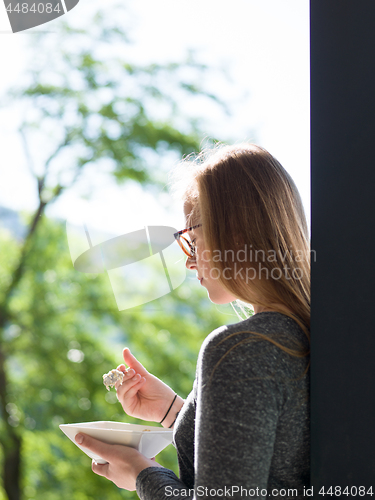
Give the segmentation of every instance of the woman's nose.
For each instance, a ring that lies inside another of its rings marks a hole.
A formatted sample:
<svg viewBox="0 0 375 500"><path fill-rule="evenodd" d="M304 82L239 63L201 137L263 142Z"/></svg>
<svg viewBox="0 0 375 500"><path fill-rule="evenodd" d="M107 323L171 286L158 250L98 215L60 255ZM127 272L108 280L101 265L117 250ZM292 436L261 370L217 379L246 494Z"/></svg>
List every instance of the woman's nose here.
<svg viewBox="0 0 375 500"><path fill-rule="evenodd" d="M192 270L196 269L196 258L194 257L188 257L186 261L185 265L187 269Z"/></svg>

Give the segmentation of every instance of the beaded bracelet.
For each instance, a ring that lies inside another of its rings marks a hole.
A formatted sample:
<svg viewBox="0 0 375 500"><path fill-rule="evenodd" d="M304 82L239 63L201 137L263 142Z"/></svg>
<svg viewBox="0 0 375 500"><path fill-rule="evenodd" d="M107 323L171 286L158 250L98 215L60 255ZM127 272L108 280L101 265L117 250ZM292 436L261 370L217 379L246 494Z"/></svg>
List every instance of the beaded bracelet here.
<svg viewBox="0 0 375 500"><path fill-rule="evenodd" d="M175 394L174 398L171 404L164 417L160 423L161 424L165 419L169 413L177 397L177 394Z"/></svg>

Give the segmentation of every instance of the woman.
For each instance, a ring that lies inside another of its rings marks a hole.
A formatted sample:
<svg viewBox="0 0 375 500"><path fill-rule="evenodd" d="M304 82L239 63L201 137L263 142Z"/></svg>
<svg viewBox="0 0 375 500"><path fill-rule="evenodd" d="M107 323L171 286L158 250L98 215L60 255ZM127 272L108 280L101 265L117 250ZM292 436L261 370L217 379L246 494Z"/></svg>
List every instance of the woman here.
<svg viewBox="0 0 375 500"><path fill-rule="evenodd" d="M217 329L206 338L199 353L195 384L186 401L175 395L172 390L151 374L125 348L124 358L129 367L122 385L117 386L117 396L127 414L160 423L165 427L173 427L179 465L180 477L130 448L105 444L80 434L77 441L105 458L110 464L104 465L93 464L93 471L106 477L122 488L135 489L142 500L154 500L168 498L207 498L222 496L230 498L280 496L287 498L302 498L304 490L309 484L309 393L308 368L310 308L309 243L306 221L299 194L291 178L279 163L265 150L255 145L242 144L218 148L207 154L202 154L186 170L184 200L186 228L175 235L187 256L186 267L195 272L202 286L206 288L211 301L220 304L236 301L252 305L255 314L244 321Z"/></svg>

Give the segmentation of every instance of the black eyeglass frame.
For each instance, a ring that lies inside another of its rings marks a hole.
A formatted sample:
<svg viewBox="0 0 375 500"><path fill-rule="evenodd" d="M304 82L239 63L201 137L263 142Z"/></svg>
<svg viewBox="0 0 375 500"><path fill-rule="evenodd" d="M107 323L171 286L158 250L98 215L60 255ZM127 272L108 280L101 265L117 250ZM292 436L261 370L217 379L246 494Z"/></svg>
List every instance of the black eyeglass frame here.
<svg viewBox="0 0 375 500"><path fill-rule="evenodd" d="M202 226L202 224L198 224L184 229L173 234L177 242L185 254L189 257L194 257L195 255L195 247L192 246L190 241L183 237L182 235L187 232L200 227ZM188 252L181 241L182 238L187 244L190 249L190 252Z"/></svg>

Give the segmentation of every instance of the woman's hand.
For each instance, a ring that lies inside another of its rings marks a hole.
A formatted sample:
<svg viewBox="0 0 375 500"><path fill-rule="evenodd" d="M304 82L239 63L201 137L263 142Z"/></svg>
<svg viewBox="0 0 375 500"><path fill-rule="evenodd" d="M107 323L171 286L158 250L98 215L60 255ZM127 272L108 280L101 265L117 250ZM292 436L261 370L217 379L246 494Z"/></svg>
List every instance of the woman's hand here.
<svg viewBox="0 0 375 500"><path fill-rule="evenodd" d="M175 395L174 391L155 376L149 373L135 357L131 354L129 348L123 349L123 356L126 364L130 367L127 371L124 365L118 366L117 369L125 373L122 384L116 382L117 397L126 413L131 416L145 420L157 422L161 421L167 412L172 402ZM174 420L184 401L178 396L162 425L168 427Z"/></svg>
<svg viewBox="0 0 375 500"><path fill-rule="evenodd" d="M110 480L120 488L132 491L136 490L136 479L139 473L144 469L150 467L163 467L153 459L149 459L134 449L126 446L107 444L82 433L78 433L75 437L76 442L81 446L93 452L101 457L109 463L105 464L98 464L93 459L92 466L93 472Z"/></svg>

